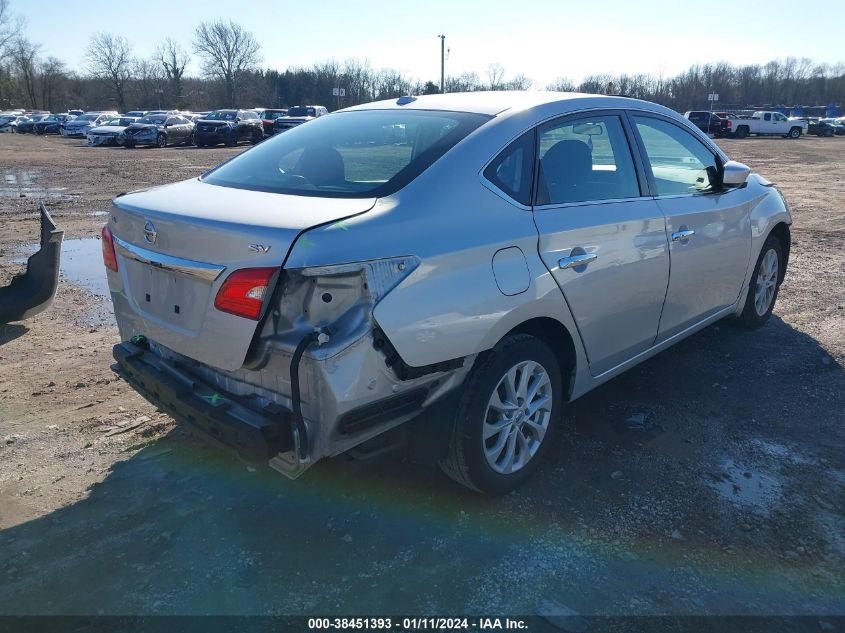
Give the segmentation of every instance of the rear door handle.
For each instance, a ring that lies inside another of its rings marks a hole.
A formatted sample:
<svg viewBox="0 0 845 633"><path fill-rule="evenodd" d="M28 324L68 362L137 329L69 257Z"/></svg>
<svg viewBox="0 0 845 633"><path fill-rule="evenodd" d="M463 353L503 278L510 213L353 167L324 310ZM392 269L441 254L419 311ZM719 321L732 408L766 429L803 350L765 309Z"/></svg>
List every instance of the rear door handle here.
<svg viewBox="0 0 845 633"><path fill-rule="evenodd" d="M671 236L672 241L684 241L695 235L695 231L690 229L682 230L681 231L673 232Z"/></svg>
<svg viewBox="0 0 845 633"><path fill-rule="evenodd" d="M595 253L582 253L559 259L559 267L562 269L575 268L580 266L584 266L597 259L598 255Z"/></svg>

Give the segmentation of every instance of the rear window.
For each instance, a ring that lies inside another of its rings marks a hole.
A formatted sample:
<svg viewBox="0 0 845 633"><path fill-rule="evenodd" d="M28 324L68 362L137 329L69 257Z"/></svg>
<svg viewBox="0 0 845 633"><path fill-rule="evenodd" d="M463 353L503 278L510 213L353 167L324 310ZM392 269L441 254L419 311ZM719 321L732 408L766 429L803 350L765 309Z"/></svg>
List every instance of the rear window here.
<svg viewBox="0 0 845 633"><path fill-rule="evenodd" d="M315 116L316 112L315 107L295 106L288 109L288 116Z"/></svg>
<svg viewBox="0 0 845 633"><path fill-rule="evenodd" d="M420 111L381 110L337 113L317 119L279 134L236 157L203 176L205 182L216 185L267 192L324 197L381 197L395 192L415 178L457 143L491 117L468 113Z"/></svg>

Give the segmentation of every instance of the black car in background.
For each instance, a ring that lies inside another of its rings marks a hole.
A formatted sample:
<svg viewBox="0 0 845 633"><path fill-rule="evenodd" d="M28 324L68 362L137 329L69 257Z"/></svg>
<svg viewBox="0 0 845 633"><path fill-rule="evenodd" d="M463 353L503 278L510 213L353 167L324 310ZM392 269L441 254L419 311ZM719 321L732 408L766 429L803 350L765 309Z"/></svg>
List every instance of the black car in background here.
<svg viewBox="0 0 845 633"><path fill-rule="evenodd" d="M20 121L17 125L17 133L35 133L35 124L47 117L49 113L35 113L27 116L26 120Z"/></svg>
<svg viewBox="0 0 845 633"><path fill-rule="evenodd" d="M245 110L224 109L211 112L201 119L197 120L194 135L194 143L200 147L222 143L228 146L235 146L240 140L247 140L254 144L263 140L264 132L262 121L255 111Z"/></svg>
<svg viewBox="0 0 845 633"><path fill-rule="evenodd" d="M836 132L836 126L827 122L814 118L806 118L808 125L808 134L823 137L832 137Z"/></svg>
<svg viewBox="0 0 845 633"><path fill-rule="evenodd" d="M690 111L683 114L688 120L705 133L712 134L717 137L723 137L728 136L731 132L731 124L729 119L720 117L714 113L707 111Z"/></svg>
<svg viewBox="0 0 845 633"><path fill-rule="evenodd" d="M62 113L60 114L50 114L45 118L34 123L34 132L39 135L46 134L60 134L62 125L68 120L72 120L75 116L68 114Z"/></svg>

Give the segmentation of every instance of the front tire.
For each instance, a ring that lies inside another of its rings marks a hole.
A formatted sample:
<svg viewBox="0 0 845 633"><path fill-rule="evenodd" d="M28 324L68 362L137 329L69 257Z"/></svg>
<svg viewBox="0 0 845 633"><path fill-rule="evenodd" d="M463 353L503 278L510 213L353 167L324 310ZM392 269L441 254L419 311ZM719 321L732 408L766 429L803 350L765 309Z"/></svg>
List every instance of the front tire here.
<svg viewBox="0 0 845 633"><path fill-rule="evenodd" d="M774 235L769 235L758 257L748 290L744 307L739 319L739 323L746 328L752 329L760 327L766 323L770 317L776 301L783 275L783 251L779 239Z"/></svg>
<svg viewBox="0 0 845 633"><path fill-rule="evenodd" d="M507 336L492 350L482 355L468 377L458 407L447 456L440 464L443 471L458 483L486 494L504 494L520 486L535 472L551 443L560 421L563 403L563 393L560 367L554 353L542 340L526 333Z"/></svg>
<svg viewBox="0 0 845 633"><path fill-rule="evenodd" d="M159 148L165 148L167 145L167 137L162 133L161 133L157 135L156 140L156 146Z"/></svg>
<svg viewBox="0 0 845 633"><path fill-rule="evenodd" d="M791 128L788 134L788 138L796 139L800 137L802 132L800 128L796 127L792 127L794 128Z"/></svg>

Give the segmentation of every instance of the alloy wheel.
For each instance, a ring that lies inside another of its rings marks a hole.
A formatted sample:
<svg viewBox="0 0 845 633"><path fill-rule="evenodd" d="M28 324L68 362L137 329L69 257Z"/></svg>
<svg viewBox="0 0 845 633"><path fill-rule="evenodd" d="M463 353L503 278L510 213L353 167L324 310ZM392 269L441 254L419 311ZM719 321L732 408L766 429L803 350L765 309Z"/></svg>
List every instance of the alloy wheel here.
<svg viewBox="0 0 845 633"><path fill-rule="evenodd" d="M757 273L754 302L756 311L759 316L765 315L771 306L775 295L779 271L778 256L774 249L769 249L762 259L759 267Z"/></svg>
<svg viewBox="0 0 845 633"><path fill-rule="evenodd" d="M500 380L489 399L484 418L482 438L484 452L488 465L498 474L510 474L523 468L534 456L545 438L549 425L553 404L552 384L545 368L537 362L529 360L518 363L510 368Z"/></svg>

